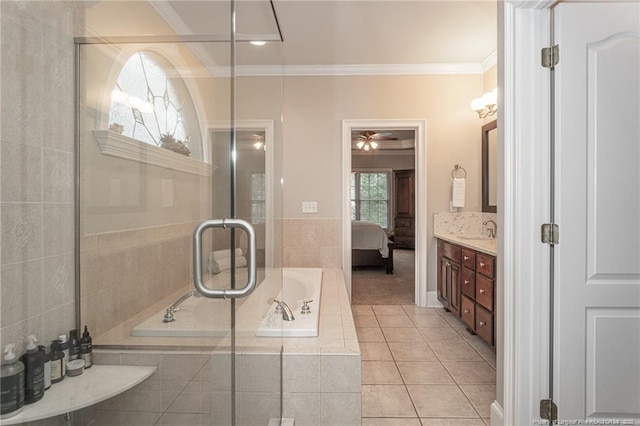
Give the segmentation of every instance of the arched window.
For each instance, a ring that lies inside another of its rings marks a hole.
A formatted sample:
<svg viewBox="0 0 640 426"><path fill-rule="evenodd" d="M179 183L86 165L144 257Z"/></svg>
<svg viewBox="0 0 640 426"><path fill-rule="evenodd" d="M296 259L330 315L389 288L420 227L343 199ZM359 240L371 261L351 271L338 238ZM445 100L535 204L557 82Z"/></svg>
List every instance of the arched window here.
<svg viewBox="0 0 640 426"><path fill-rule="evenodd" d="M139 51L132 55L123 66L112 92L109 116L109 124L112 129L121 126L123 135L157 146L166 148L202 160L202 142L195 107L184 82L172 65L160 55L149 51ZM174 144L166 143L173 138Z"/></svg>

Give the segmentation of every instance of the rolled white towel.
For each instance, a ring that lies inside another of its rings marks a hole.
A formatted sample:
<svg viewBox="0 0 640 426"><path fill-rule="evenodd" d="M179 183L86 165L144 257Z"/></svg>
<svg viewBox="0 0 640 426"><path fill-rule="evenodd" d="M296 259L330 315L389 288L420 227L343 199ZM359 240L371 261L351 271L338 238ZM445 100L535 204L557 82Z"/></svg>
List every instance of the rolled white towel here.
<svg viewBox="0 0 640 426"><path fill-rule="evenodd" d="M211 252L210 257L215 258L213 259L219 260L227 258L230 258L232 255L232 250L230 249L226 249L224 250L220 250ZM237 248L233 251L235 252L235 256L238 257L243 255L242 249L241 248Z"/></svg>
<svg viewBox="0 0 640 426"><path fill-rule="evenodd" d="M209 267L208 266L209 273L216 274L220 273L222 271L231 269L231 258L225 258L218 260L214 258L210 258ZM243 256L235 256L235 267L243 267L247 265L247 259Z"/></svg>
<svg viewBox="0 0 640 426"><path fill-rule="evenodd" d="M465 184L466 180L462 178L453 178L452 195L452 207L464 207L465 203Z"/></svg>

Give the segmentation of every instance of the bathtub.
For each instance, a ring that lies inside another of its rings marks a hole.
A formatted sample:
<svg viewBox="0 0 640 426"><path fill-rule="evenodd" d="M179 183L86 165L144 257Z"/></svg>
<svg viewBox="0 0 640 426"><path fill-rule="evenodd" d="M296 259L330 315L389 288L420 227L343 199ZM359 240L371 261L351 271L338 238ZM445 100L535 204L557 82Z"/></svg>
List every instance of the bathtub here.
<svg viewBox="0 0 640 426"><path fill-rule="evenodd" d="M318 337L318 331L322 275L322 268L283 268L282 285L278 276L267 276L254 292L246 298L237 300L236 319L236 333L240 335L251 335L259 337ZM133 328L131 335L136 336L179 337L224 337L230 332L230 300L198 298L192 297L180 305L180 310L174 314L175 321L168 323L163 322L166 307ZM284 321L274 313L276 305L272 301L274 297L285 301L294 313L295 321ZM302 301L305 299L312 299L310 306L311 314L301 315ZM215 277L222 280L228 279L228 270ZM244 275L241 270L237 276L241 282Z"/></svg>

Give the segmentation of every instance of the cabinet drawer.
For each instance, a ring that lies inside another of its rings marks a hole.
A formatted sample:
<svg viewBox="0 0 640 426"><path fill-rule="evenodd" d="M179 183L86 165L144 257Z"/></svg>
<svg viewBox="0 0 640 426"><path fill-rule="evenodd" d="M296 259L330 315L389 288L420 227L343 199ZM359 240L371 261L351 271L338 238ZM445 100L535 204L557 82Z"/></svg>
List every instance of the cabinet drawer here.
<svg viewBox="0 0 640 426"><path fill-rule="evenodd" d="M475 332L484 340L488 343L492 345L494 344L493 339L493 315L482 307L476 304L475 315Z"/></svg>
<svg viewBox="0 0 640 426"><path fill-rule="evenodd" d="M461 306L461 319L471 330L475 330L475 305L474 301L463 295Z"/></svg>
<svg viewBox="0 0 640 426"><path fill-rule="evenodd" d="M494 278L494 267L495 257L491 256L479 253L478 253L476 257L476 271L490 278Z"/></svg>
<svg viewBox="0 0 640 426"><path fill-rule="evenodd" d="M413 219L407 218L396 218L395 221L395 227L413 228Z"/></svg>
<svg viewBox="0 0 640 426"><path fill-rule="evenodd" d="M475 301L483 306L490 311L493 312L493 281L479 274L476 274L476 282Z"/></svg>
<svg viewBox="0 0 640 426"><path fill-rule="evenodd" d="M461 289L462 293L473 299L475 298L475 272L463 266L461 276Z"/></svg>
<svg viewBox="0 0 640 426"><path fill-rule="evenodd" d="M476 264L476 253L473 251L467 250L469 249L462 248L461 251L462 258L462 262L461 263L465 266L473 270L475 270Z"/></svg>
<svg viewBox="0 0 640 426"><path fill-rule="evenodd" d="M443 255L448 258L454 261L459 263L461 258L461 248L457 246L444 242L443 243Z"/></svg>

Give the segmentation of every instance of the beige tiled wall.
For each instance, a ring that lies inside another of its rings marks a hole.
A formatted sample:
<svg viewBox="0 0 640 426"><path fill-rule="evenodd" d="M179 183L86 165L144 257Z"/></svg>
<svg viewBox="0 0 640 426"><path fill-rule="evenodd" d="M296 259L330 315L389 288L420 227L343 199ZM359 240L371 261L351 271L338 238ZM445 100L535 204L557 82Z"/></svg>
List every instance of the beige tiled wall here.
<svg viewBox="0 0 640 426"><path fill-rule="evenodd" d="M192 244L192 233L195 223L190 222L150 228L93 235L82 238L81 293L82 323L87 325L94 335L99 335L162 299L192 281L192 272L190 263L184 260L191 258Z"/></svg>
<svg viewBox="0 0 640 426"><path fill-rule="evenodd" d="M1 90L0 97L2 121L0 129L1 182L0 199L2 231L0 268L2 344L21 341L26 334L35 334L41 343L46 343L75 326L74 237L74 52L73 35L83 24L82 2L1 1L0 5L1 33Z"/></svg>
<svg viewBox="0 0 640 426"><path fill-rule="evenodd" d="M340 237L340 219L283 219L283 251L284 267L310 267L337 268L341 267L341 255L342 245Z"/></svg>

